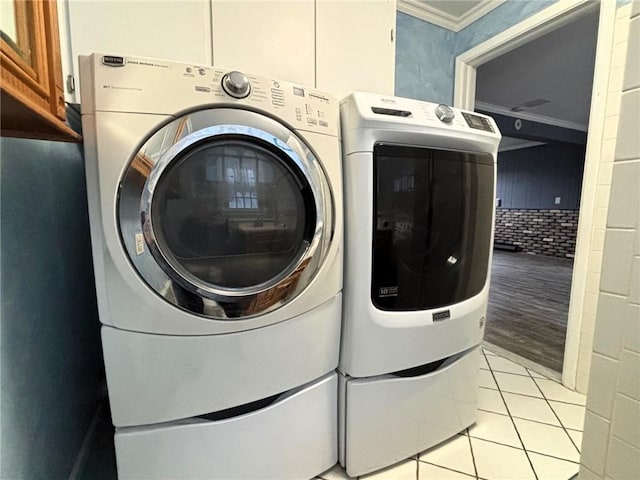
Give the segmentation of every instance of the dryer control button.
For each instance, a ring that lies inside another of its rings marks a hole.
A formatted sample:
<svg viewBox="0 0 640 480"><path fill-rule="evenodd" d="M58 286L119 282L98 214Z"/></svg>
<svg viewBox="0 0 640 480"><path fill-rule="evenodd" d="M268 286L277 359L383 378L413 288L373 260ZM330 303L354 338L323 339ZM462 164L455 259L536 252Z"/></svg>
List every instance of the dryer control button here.
<svg viewBox="0 0 640 480"><path fill-rule="evenodd" d="M448 105L441 104L436 107L435 112L436 115L439 120L445 123L451 123L455 116L454 112Z"/></svg>
<svg viewBox="0 0 640 480"><path fill-rule="evenodd" d="M222 86L225 92L231 96L237 98L244 98L248 96L251 90L251 86L249 81L245 75L237 71L232 71L223 76L222 82Z"/></svg>

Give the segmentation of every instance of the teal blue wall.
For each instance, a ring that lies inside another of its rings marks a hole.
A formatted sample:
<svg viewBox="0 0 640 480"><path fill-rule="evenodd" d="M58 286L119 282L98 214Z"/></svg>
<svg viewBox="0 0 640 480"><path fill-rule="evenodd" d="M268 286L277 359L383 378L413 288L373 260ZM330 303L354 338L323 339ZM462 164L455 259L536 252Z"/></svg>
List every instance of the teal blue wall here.
<svg viewBox="0 0 640 480"><path fill-rule="evenodd" d="M496 8L457 33L456 38L454 56L455 57L485 41L499 33L515 25L525 19L557 2L557 0L508 0Z"/></svg>
<svg viewBox="0 0 640 480"><path fill-rule="evenodd" d="M455 71L455 59L458 55L556 2L558 0L508 0L467 27L456 33L402 13L398 11L396 24L397 34L396 52L395 91L396 95L439 103L452 104L453 98Z"/></svg>
<svg viewBox="0 0 640 480"><path fill-rule="evenodd" d="M0 479L64 479L68 477L96 407L100 389L102 360L90 245L82 145L7 138L0 138L1 292L0 376L1 380L1 436Z"/></svg>
<svg viewBox="0 0 640 480"><path fill-rule="evenodd" d="M454 59L453 54L455 46L455 33L446 29L405 14L398 11L396 22L397 37L396 48L396 62L395 83L396 95L411 98L438 103L448 103L443 100L451 97Z"/></svg>

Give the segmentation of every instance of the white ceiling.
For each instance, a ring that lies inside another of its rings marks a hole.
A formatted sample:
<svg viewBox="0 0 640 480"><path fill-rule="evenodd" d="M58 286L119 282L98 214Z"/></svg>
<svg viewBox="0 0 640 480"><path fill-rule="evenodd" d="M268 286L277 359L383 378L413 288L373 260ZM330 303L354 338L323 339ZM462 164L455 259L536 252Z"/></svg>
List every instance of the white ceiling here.
<svg viewBox="0 0 640 480"><path fill-rule="evenodd" d="M435 9L447 14L457 17L463 17L466 13L475 8L480 4L485 3L490 3L486 0L459 0L454 1L450 0L421 0L421 3L425 3Z"/></svg>
<svg viewBox="0 0 640 480"><path fill-rule="evenodd" d="M477 68L476 106L489 110L487 104L495 106L498 113L504 112L524 116L542 116L552 120L548 122L570 127L586 130L588 123L595 56L598 19L598 11L581 18L542 37L526 44Z"/></svg>
<svg viewBox="0 0 640 480"><path fill-rule="evenodd" d="M456 32L467 26L495 8L506 0L397 0L397 9L400 11Z"/></svg>

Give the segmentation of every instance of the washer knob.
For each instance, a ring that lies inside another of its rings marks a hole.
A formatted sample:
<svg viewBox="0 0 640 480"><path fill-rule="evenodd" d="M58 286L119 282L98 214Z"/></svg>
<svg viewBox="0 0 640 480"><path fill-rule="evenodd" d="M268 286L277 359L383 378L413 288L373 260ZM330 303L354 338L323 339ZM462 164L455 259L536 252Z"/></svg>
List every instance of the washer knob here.
<svg viewBox="0 0 640 480"><path fill-rule="evenodd" d="M448 105L441 104L436 107L435 112L436 115L439 120L445 123L451 123L455 116L454 112Z"/></svg>
<svg viewBox="0 0 640 480"><path fill-rule="evenodd" d="M237 98L244 98L248 96L251 90L251 86L249 81L245 75L237 71L232 71L225 75L222 80L222 86L225 92L231 96Z"/></svg>

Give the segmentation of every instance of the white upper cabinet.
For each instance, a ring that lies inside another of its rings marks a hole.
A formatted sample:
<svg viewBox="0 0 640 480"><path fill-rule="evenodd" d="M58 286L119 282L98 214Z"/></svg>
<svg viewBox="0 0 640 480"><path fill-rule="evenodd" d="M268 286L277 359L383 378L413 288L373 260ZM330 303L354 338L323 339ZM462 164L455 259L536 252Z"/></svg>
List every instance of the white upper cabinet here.
<svg viewBox="0 0 640 480"><path fill-rule="evenodd" d="M316 0L316 87L331 93L340 99L354 91L363 91L394 95L395 59L395 35L396 5L395 0L364 0L360 1L338 0Z"/></svg>
<svg viewBox="0 0 640 480"><path fill-rule="evenodd" d="M315 85L314 40L315 31L314 18L315 0L264 1L234 0L213 0L213 56L215 65L272 77L308 86Z"/></svg>
<svg viewBox="0 0 640 480"><path fill-rule="evenodd" d="M63 0L60 4L63 15L68 15L60 21L62 37L68 32L68 37L62 39L63 69L65 76L72 73L77 83L78 79L78 56L98 52L106 54L144 56L200 64L212 64L211 41L211 5L209 0L195 0L177 2L163 1L130 1ZM78 85L76 87L76 96L67 93L67 101L80 102Z"/></svg>
<svg viewBox="0 0 640 480"><path fill-rule="evenodd" d="M145 0L58 0L60 13L61 50L64 76L71 75L78 83L78 56L96 52L115 55L152 57L201 65L213 65L284 80L326 91L340 99L355 90L394 94L396 0L191 0L185 1ZM80 102L79 88L76 84L75 93L66 92L67 102Z"/></svg>

